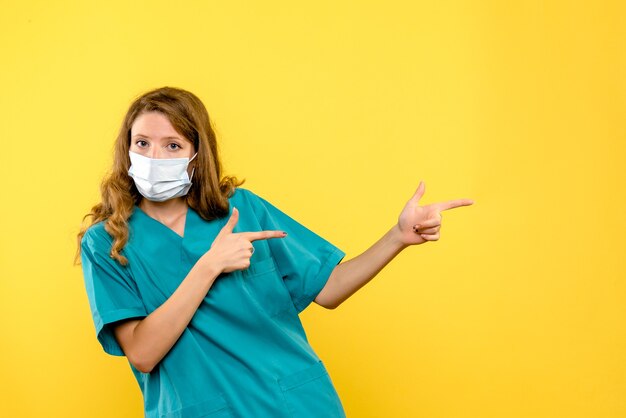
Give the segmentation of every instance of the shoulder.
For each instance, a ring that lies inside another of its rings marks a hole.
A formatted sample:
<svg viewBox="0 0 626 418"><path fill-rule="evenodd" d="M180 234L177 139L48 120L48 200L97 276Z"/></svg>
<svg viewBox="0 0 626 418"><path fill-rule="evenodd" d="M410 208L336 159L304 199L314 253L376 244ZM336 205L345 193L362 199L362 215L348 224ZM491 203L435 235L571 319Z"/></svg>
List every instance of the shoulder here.
<svg viewBox="0 0 626 418"><path fill-rule="evenodd" d="M272 211L277 209L273 203L256 192L246 188L238 187L233 195L231 202L236 206L239 205L243 207L244 205L250 206L257 215L257 216L261 216L268 211Z"/></svg>
<svg viewBox="0 0 626 418"><path fill-rule="evenodd" d="M255 195L250 189L241 187L236 187L234 192L231 198L247 198L253 195Z"/></svg>
<svg viewBox="0 0 626 418"><path fill-rule="evenodd" d="M269 216L276 215L280 212L275 206L266 199L250 189L238 187L231 200L232 205L241 208L248 208L253 215L262 223Z"/></svg>
<svg viewBox="0 0 626 418"><path fill-rule="evenodd" d="M231 200L235 205L240 204L246 204L256 206L264 200L261 197L250 189L241 187L237 187L231 198Z"/></svg>
<svg viewBox="0 0 626 418"><path fill-rule="evenodd" d="M101 221L92 225L88 228L83 236L81 241L81 245L83 248L88 247L94 249L96 248L101 249L109 249L112 243L112 238L106 230L105 227L105 221Z"/></svg>

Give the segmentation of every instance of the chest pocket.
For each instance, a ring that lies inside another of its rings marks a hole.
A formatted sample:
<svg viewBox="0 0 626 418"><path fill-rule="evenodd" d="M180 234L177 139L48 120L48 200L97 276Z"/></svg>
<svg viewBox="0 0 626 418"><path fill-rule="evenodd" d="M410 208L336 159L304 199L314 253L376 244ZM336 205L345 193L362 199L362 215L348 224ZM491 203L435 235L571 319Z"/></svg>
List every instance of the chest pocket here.
<svg viewBox="0 0 626 418"><path fill-rule="evenodd" d="M297 315L294 304L281 276L274 259L270 256L259 260L254 260L254 257L251 258L251 263L248 269L241 270L243 285L251 298L259 308L271 317L275 316L288 310L292 310Z"/></svg>

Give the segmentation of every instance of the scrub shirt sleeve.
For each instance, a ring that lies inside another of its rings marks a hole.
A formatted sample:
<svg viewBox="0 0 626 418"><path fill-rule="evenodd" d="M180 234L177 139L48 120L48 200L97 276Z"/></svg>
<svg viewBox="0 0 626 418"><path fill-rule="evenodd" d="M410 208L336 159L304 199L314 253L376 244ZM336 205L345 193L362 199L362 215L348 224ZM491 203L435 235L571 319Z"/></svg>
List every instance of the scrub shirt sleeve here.
<svg viewBox="0 0 626 418"><path fill-rule="evenodd" d="M81 258L84 280L97 338L106 353L116 356L121 356L125 355L114 334L112 324L120 320L148 316L147 312L138 291L135 283L124 266L109 256L111 241L103 236L110 237L101 224L96 224L86 231L81 242Z"/></svg>
<svg viewBox="0 0 626 418"><path fill-rule="evenodd" d="M344 251L298 222L266 200L246 189L249 194L255 211L263 230L284 230L288 235L283 238L273 238L267 240L270 250L298 313L302 312L315 299L327 282L333 270L346 255Z"/></svg>

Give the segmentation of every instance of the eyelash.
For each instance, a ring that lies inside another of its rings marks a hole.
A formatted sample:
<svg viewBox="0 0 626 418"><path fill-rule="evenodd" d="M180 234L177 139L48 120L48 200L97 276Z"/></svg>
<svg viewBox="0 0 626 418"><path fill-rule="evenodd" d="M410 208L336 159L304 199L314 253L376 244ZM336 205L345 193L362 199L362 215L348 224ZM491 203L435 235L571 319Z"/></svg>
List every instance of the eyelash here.
<svg viewBox="0 0 626 418"><path fill-rule="evenodd" d="M183 148L179 145L175 143L171 143L167 145L169 146L174 145L178 148L176 148L172 149L171 147L170 149L174 150L177 149L181 149ZM136 141L136 144L141 147L142 147L146 145L140 145L140 143L146 143L146 141L141 139Z"/></svg>

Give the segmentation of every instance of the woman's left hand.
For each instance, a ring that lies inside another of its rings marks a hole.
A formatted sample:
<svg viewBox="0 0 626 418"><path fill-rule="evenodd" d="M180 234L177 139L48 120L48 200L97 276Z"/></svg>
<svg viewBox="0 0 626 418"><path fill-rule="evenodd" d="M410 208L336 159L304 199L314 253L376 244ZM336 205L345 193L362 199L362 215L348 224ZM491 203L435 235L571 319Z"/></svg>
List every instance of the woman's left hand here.
<svg viewBox="0 0 626 418"><path fill-rule="evenodd" d="M442 216L440 212L457 207L473 205L474 201L470 199L457 199L439 203L435 203L423 206L419 206L419 201L424 194L425 188L423 181L421 181L415 193L407 203L399 216L397 226L400 232L400 240L405 245L410 245L421 244L427 241L434 241L439 240Z"/></svg>

